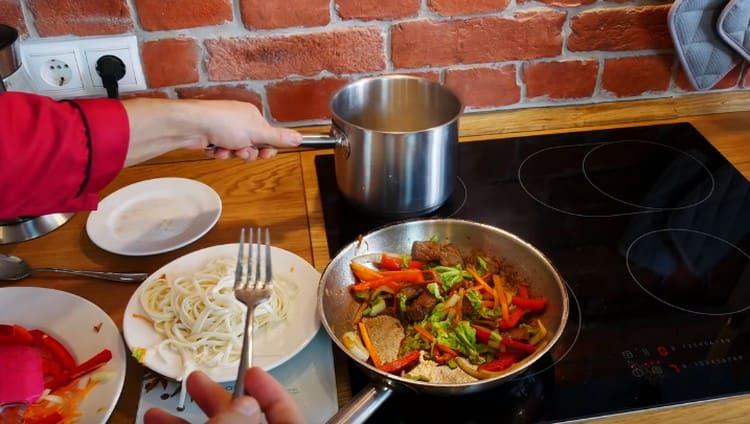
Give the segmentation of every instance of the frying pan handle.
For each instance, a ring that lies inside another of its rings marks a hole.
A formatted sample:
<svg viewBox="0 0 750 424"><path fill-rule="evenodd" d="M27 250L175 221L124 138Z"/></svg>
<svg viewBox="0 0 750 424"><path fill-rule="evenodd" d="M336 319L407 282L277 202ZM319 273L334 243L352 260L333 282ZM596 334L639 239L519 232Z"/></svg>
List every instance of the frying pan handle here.
<svg viewBox="0 0 750 424"><path fill-rule="evenodd" d="M365 422L372 414L392 393L392 389L384 386L376 386L370 383L366 388L361 391L345 406L326 422L329 424L360 424Z"/></svg>

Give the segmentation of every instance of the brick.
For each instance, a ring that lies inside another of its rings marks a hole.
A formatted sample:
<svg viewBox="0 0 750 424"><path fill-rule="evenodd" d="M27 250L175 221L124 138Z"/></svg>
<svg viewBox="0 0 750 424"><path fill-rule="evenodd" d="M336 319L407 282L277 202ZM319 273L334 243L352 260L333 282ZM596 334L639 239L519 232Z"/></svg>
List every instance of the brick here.
<svg viewBox="0 0 750 424"><path fill-rule="evenodd" d="M602 88L618 97L635 96L648 92L660 92L668 89L672 71L673 55L654 55L652 56L641 56L612 59L606 59L602 79Z"/></svg>
<svg viewBox="0 0 750 424"><path fill-rule="evenodd" d="M169 1L159 0L135 0L135 5L141 25L145 30L151 31L179 29L222 24L232 20L232 8L230 0L173 0Z"/></svg>
<svg viewBox="0 0 750 424"><path fill-rule="evenodd" d="M85 36L92 35L114 34L132 31L132 23L130 11L125 0L28 0L28 5L33 15L36 28L40 36L52 36L72 34Z"/></svg>
<svg viewBox="0 0 750 424"><path fill-rule="evenodd" d="M738 64L723 78L715 86L711 88L715 90L732 88L737 86L740 79L742 69L742 65ZM680 65L675 81L675 83L678 88L684 91L696 91L689 81L685 72Z"/></svg>
<svg viewBox="0 0 750 424"><path fill-rule="evenodd" d="M243 21L248 28L263 29L268 29L300 26L305 27L328 25L330 19L329 0L240 0L240 8Z"/></svg>
<svg viewBox="0 0 750 424"><path fill-rule="evenodd" d="M336 0L336 6L339 16L345 19L361 19L365 20L384 19L402 18L416 15L420 8L420 0Z"/></svg>
<svg viewBox="0 0 750 424"><path fill-rule="evenodd" d="M523 78L527 88L526 94L528 98L546 97L550 99L563 99L592 97L595 88L599 63L595 60L564 60L566 61L528 63L523 66Z"/></svg>
<svg viewBox="0 0 750 424"><path fill-rule="evenodd" d="M125 93L120 95L120 99L125 100L137 98L159 98L164 99L168 98L167 93L157 90L148 90L150 91L145 91L129 93Z"/></svg>
<svg viewBox="0 0 750 424"><path fill-rule="evenodd" d="M21 9L19 0L0 0L0 24L8 25L18 30L20 34L27 35L27 30Z"/></svg>
<svg viewBox="0 0 750 424"><path fill-rule="evenodd" d="M452 16L491 12L498 12L503 10L509 5L509 0L429 0L428 5L432 10L441 15L446 16Z"/></svg>
<svg viewBox="0 0 750 424"><path fill-rule="evenodd" d="M563 7L575 7L592 4L596 2L596 0L535 0L550 6ZM522 5L533 0L517 0L518 5ZM619 2L626 2L630 0L622 0Z"/></svg>
<svg viewBox="0 0 750 424"><path fill-rule="evenodd" d="M446 74L445 84L457 93L464 106L473 107L490 107L507 105L517 103L520 99L520 89L516 82L516 70L515 65L507 65L500 68L483 68L448 70Z"/></svg>
<svg viewBox="0 0 750 424"><path fill-rule="evenodd" d="M228 38L208 40L205 42L208 52L207 68L210 80L223 81L249 79L267 79L280 78L290 75L314 75L325 70L337 74L367 72L381 70L386 66L383 50L383 39L379 29L365 27L343 29L328 32L259 38Z"/></svg>
<svg viewBox="0 0 750 424"><path fill-rule="evenodd" d="M397 24L391 28L392 58L394 65L399 68L408 68L447 65L461 63L483 63L501 61L530 59L557 56L562 52L562 28L566 13L544 9L531 11L517 12L512 18L502 17L486 17L440 22L421 20Z"/></svg>
<svg viewBox="0 0 750 424"><path fill-rule="evenodd" d="M177 38L145 42L142 47L142 56L145 74L150 87L161 87L173 85L197 82L199 77L198 72L198 63L200 55L199 48L195 40L187 38Z"/></svg>
<svg viewBox="0 0 750 424"><path fill-rule="evenodd" d="M228 85L219 85L221 86L197 87L193 87L177 88L176 91L179 98L184 98L208 100L234 100L246 102L253 104L262 111L262 101L260 95L256 92L245 87L237 85L232 86Z"/></svg>
<svg viewBox="0 0 750 424"><path fill-rule="evenodd" d="M276 120L286 122L313 119L323 119L331 117L329 103L331 98L336 91L348 83L348 79L336 78L326 78L319 80L283 81L266 87L267 98L271 114Z"/></svg>
<svg viewBox="0 0 750 424"><path fill-rule="evenodd" d="M595 9L584 12L571 19L571 32L568 38L567 48L572 51L617 51L651 49L665 49L673 47L667 24L667 17L670 5L659 5L630 8Z"/></svg>

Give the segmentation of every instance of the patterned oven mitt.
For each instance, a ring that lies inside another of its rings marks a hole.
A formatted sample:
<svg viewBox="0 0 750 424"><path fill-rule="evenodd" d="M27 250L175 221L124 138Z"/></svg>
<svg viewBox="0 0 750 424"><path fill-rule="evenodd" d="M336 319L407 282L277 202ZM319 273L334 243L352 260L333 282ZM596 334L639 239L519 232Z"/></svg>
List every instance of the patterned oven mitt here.
<svg viewBox="0 0 750 424"><path fill-rule="evenodd" d="M720 15L717 22L717 30L722 39L733 49L741 55L748 61L750 61L750 0L730 0Z"/></svg>
<svg viewBox="0 0 750 424"><path fill-rule="evenodd" d="M676 0L669 11L668 24L672 38L682 66L691 84L698 90L706 90L712 87L731 71L741 59L734 50L724 43L716 31L716 23L724 7L726 0ZM749 0L739 0L745 3Z"/></svg>

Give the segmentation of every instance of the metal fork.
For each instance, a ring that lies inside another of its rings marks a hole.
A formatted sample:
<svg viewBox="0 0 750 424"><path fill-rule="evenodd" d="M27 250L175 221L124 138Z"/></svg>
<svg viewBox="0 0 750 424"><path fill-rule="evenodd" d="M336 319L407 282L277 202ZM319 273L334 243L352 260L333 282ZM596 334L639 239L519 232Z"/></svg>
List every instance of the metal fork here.
<svg viewBox="0 0 750 424"><path fill-rule="evenodd" d="M236 265L234 290L236 298L247 306L246 323L244 328L242 348L238 372L233 394L233 399L245 395L244 375L246 370L252 366L253 344L253 331L254 311L256 306L270 298L272 290L272 266L269 228L265 228L265 278L261 281L261 228L257 228L256 257L256 268L253 283L251 281L253 254L252 250L253 244L253 229L249 228L248 254L246 264L247 272L243 281L243 265L245 229L243 228L241 232L239 251Z"/></svg>

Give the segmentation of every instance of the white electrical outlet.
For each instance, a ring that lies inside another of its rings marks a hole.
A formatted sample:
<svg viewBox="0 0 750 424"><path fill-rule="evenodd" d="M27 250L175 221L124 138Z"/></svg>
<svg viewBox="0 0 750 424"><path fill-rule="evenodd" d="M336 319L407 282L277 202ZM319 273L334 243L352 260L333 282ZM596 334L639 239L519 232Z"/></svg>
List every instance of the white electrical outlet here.
<svg viewBox="0 0 750 424"><path fill-rule="evenodd" d="M104 55L112 55L117 57L125 64L126 74L118 83L120 93L147 89L139 53L137 38L133 35L109 37L91 37L66 40L29 40L21 44L22 63L31 79L35 92L57 98L106 96L106 91L103 87L102 81L96 70L96 61Z"/></svg>

